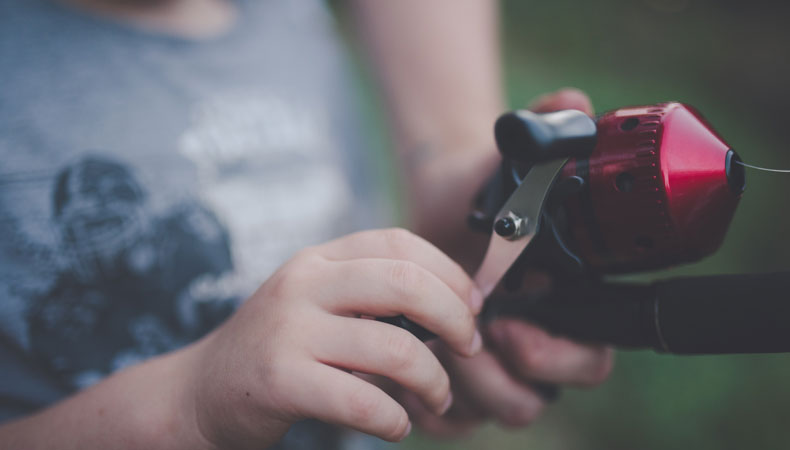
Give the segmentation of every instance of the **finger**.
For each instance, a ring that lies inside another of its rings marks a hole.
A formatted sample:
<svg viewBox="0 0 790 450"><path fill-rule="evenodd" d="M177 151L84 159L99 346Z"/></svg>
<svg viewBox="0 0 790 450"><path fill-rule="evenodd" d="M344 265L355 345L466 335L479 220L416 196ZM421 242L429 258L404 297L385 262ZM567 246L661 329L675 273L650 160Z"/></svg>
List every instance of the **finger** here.
<svg viewBox="0 0 790 450"><path fill-rule="evenodd" d="M359 378L380 388L386 393L398 401L406 410L411 420L414 425L420 425L415 418L415 414L429 414L436 417L445 418L449 416L451 411L456 411L459 403L453 395L450 409L442 415L439 415L429 409L418 395L399 385L388 377L356 371L350 372ZM483 421L484 417L479 414L471 414L463 417L463 422L470 422L479 423ZM451 422L457 421L454 417Z"/></svg>
<svg viewBox="0 0 790 450"><path fill-rule="evenodd" d="M453 402L449 410L442 417L461 422L478 422L486 420L489 416L483 411L471 402L465 394L463 390L459 390L457 385L456 374L452 372L448 372L451 378L451 390L453 393ZM438 340L433 340L425 343L427 347L431 350L448 370L458 370L451 363L454 356L450 355L449 350L445 344Z"/></svg>
<svg viewBox="0 0 790 450"><path fill-rule="evenodd" d="M589 98L583 91L573 88L564 88L555 92L543 95L534 100L529 106L529 109L535 112L542 113L568 109L574 109L584 112L589 115L593 115L593 108Z"/></svg>
<svg viewBox="0 0 790 450"><path fill-rule="evenodd" d="M371 374L386 376L414 393L436 414L442 414L449 408L451 401L449 377L434 354L421 342L411 334L405 330L372 320L347 318L334 316L320 330L324 338L315 340L313 352L314 357L322 362L333 366Z"/></svg>
<svg viewBox="0 0 790 450"><path fill-rule="evenodd" d="M483 302L482 295L470 277L458 264L429 242L404 229L389 229L385 230L374 230L358 232L329 242L316 248L323 257L332 260L345 260L363 258L381 258L412 261L435 275L446 284L462 299L466 302L476 315L480 310Z"/></svg>
<svg viewBox="0 0 790 450"><path fill-rule="evenodd" d="M456 397L465 398L469 403L489 417L494 417L503 424L509 426L525 426L531 423L542 411L544 404L541 398L526 385L511 377L494 355L485 351L471 358L461 358L450 355L443 361L449 372L453 374L453 390Z"/></svg>
<svg viewBox="0 0 790 450"><path fill-rule="evenodd" d="M410 392L402 392L398 397L411 418L412 422L422 431L438 438L457 438L468 434L483 421L479 419L457 419L448 417L447 415L441 416L426 408L417 396Z"/></svg>
<svg viewBox="0 0 790 450"><path fill-rule="evenodd" d="M459 395L456 397L455 391L453 404L446 414L442 416L447 419L463 423L471 423L480 422L486 419L487 415L473 405L467 397L463 395ZM462 393L462 391L458 391L457 392Z"/></svg>
<svg viewBox="0 0 790 450"><path fill-rule="evenodd" d="M602 346L577 343L568 339L553 337L543 330L531 324L515 319L499 319L486 326L486 336L491 342L501 360L507 365L520 377L525 380L534 380L579 386L593 386L601 383L608 377L613 365L613 352L611 348Z"/></svg>
<svg viewBox="0 0 790 450"><path fill-rule="evenodd" d="M300 376L293 377L294 388L289 390L291 403L302 417L315 418L325 422L348 427L390 441L400 441L408 435L411 429L411 424L404 408L379 388L353 375L322 364L314 364L302 371Z"/></svg>
<svg viewBox="0 0 790 450"><path fill-rule="evenodd" d="M437 335L452 348L461 354L468 355L476 353L482 347L482 340L476 328L474 317L465 303L444 283L433 274L416 264L408 261L383 259L356 259L356 260L333 262L331 269L315 276L326 277L322 283L325 288L320 292L314 294L327 309L334 314L367 315L378 317L394 316L402 314Z"/></svg>

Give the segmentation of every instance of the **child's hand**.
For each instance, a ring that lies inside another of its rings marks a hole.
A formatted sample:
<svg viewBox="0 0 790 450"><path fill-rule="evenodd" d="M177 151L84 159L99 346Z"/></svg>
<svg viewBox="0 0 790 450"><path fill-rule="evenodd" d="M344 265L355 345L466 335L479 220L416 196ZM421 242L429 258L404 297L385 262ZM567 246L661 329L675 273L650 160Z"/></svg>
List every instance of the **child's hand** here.
<svg viewBox="0 0 790 450"><path fill-rule="evenodd" d="M360 232L301 252L279 269L226 323L191 349L196 372L193 384L197 422L202 435L214 446L225 448L261 448L278 441L292 423L308 417L345 426L395 442L408 435L411 425L404 408L379 388L350 373L355 371L386 376L415 393L430 410L441 415L451 404L448 375L430 349L404 329L365 318L403 314L434 333L458 354L469 356L481 350L481 338L475 327L474 316L482 306L482 296L471 280L458 265L426 241L402 230Z"/></svg>
<svg viewBox="0 0 790 450"><path fill-rule="evenodd" d="M486 349L473 358L459 358L447 352L444 345L435 345L436 352L453 378L453 386L456 402L449 414L439 417L414 400L410 392L399 397L407 407L413 420L425 431L438 436L457 436L474 428L484 421L493 419L506 426L521 427L529 425L542 411L549 399L535 390L535 382L553 385L567 385L579 387L591 387L602 383L610 373L613 365L613 352L611 348L592 344L574 342L568 339L553 336L533 325L517 319L499 319L487 324L483 329L486 336ZM577 89L563 89L540 97L530 106L531 110L542 113L566 109L580 110L592 116L593 108L588 96Z"/></svg>

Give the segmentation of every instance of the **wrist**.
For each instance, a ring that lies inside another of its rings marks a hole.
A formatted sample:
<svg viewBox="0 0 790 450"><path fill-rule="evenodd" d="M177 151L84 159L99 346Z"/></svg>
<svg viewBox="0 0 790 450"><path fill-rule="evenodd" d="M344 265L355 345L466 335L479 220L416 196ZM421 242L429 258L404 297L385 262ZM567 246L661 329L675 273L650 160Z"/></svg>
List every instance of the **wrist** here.
<svg viewBox="0 0 790 450"><path fill-rule="evenodd" d="M468 243L469 235L466 225L466 219L471 209L474 197L500 164L501 160L492 138L490 142L482 142L478 145L455 146L448 148L428 148L421 151L432 155L419 161L408 172L408 183L406 183L410 228L440 246L443 250L453 253L452 249L459 241Z"/></svg>
<svg viewBox="0 0 790 450"><path fill-rule="evenodd" d="M200 340L173 355L177 359L178 375L184 382L176 389L180 413L190 441L200 450L267 448L277 442L285 433L294 421L271 408L265 387L270 380L261 372L256 371L262 367L253 363L253 371L247 370L251 352L242 350L247 342L239 341L238 328L237 313L228 322Z"/></svg>
<svg viewBox="0 0 790 450"><path fill-rule="evenodd" d="M170 365L169 381L172 397L170 413L175 417L179 417L179 422L184 429L183 437L190 445L184 445L183 448L193 448L201 450L215 450L221 448L213 434L211 424L206 415L207 406L201 393L201 382L200 377L204 369L203 356L213 334L211 334L192 344L166 356L164 363Z"/></svg>
<svg viewBox="0 0 790 450"><path fill-rule="evenodd" d="M5 443L11 441L13 448L43 449L48 448L107 448L126 449L139 448L162 449L214 449L202 437L196 425L191 364L187 362L189 352L179 351L151 359L143 363L119 371L101 382L74 395L34 415L23 418L0 428L0 442Z"/></svg>
<svg viewBox="0 0 790 450"><path fill-rule="evenodd" d="M128 377L130 385L137 385L129 390L129 403L130 409L141 404L147 407L135 408L137 412L133 418L137 423L137 429L143 430L145 440L151 444L150 448L213 450L217 448L206 437L200 427L198 419L198 410L195 379L199 371L197 353L198 345L192 345L185 348L150 360L138 366L128 369L127 373L120 373L124 377Z"/></svg>

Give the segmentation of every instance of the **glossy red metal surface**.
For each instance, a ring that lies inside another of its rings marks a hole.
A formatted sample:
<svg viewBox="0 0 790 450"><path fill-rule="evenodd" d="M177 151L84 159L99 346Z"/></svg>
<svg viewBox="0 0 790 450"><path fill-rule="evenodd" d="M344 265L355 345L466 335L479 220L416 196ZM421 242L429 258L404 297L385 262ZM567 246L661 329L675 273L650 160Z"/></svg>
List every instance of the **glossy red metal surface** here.
<svg viewBox="0 0 790 450"><path fill-rule="evenodd" d="M563 170L563 176L579 176L586 181L586 190L566 203L569 245L593 268L601 272L625 272L664 267L679 263L695 261L713 252L720 246L740 198L741 190L732 187L728 177L728 145L692 107L678 103L665 103L657 105L624 108L603 114L598 120L598 143L590 158L571 160Z"/></svg>

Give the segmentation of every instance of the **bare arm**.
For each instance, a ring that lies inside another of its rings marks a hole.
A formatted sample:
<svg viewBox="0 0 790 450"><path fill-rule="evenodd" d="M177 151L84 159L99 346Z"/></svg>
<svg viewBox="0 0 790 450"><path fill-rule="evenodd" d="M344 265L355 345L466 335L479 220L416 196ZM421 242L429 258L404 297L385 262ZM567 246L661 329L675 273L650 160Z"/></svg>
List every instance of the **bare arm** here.
<svg viewBox="0 0 790 450"><path fill-rule="evenodd" d="M470 269L480 261L486 238L473 240L465 225L471 199L499 162L493 137L493 122L505 108L502 94L498 42L497 3L489 0L375 1L355 0L360 28L388 104L396 148L402 160L404 184L408 192L411 228L431 240ZM533 380L587 387L602 382L612 367L612 354L610 349L584 345L551 336L521 320L496 321L483 328L487 337L487 350L472 358L440 356L453 381L455 405L443 418L427 411L408 394L401 398L415 421L424 429L439 435L454 435L490 417L510 426L526 426L539 414L546 402L532 387ZM577 90L563 90L540 98L532 107L542 112L570 108L591 112L589 99ZM436 354L445 355L442 346L435 346Z"/></svg>
<svg viewBox="0 0 790 450"><path fill-rule="evenodd" d="M78 449L91 448L144 449L207 448L206 443L199 439L194 414L190 417L189 412L194 412L195 408L189 404L190 398L186 393L190 389L192 377L187 351L180 351L147 362L117 373L106 380L37 414L5 424L0 429L0 449Z"/></svg>
<svg viewBox="0 0 790 450"><path fill-rule="evenodd" d="M404 184L407 188L411 228L443 248L456 250L456 243L468 239L464 226L471 199L498 162L492 131L494 119L504 110L499 59L497 2L489 0L436 0L428 2L418 0L370 1L354 1L362 37L379 78L389 109L396 148L402 162Z"/></svg>

